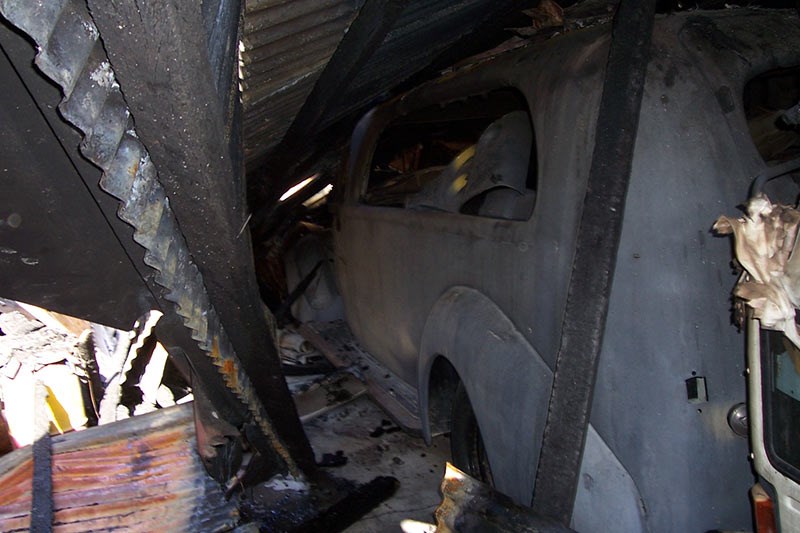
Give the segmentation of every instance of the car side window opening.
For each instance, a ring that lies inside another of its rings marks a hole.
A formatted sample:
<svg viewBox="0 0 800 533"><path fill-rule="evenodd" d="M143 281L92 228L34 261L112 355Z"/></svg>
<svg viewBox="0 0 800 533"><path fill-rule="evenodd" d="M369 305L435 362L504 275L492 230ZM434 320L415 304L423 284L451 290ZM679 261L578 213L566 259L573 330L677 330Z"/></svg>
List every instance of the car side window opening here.
<svg viewBox="0 0 800 533"><path fill-rule="evenodd" d="M364 204L403 208L411 210L428 210L510 220L527 220L533 212L536 190L536 155L533 129L526 102L516 90L502 89L489 94L423 110L398 119L383 132L376 147L366 192L362 199Z"/></svg>
<svg viewBox="0 0 800 533"><path fill-rule="evenodd" d="M779 332L762 330L762 352L765 379L763 384L764 404L765 442L768 454L774 466L785 475L791 478L796 482L800 482L800 426L797 422L800 417L800 350Z"/></svg>

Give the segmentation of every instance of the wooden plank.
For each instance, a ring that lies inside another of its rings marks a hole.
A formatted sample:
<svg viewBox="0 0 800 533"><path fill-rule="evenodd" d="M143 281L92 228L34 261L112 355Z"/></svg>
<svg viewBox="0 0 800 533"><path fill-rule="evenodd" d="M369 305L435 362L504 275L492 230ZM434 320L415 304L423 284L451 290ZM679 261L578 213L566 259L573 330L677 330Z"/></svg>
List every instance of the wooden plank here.
<svg viewBox="0 0 800 533"><path fill-rule="evenodd" d="M78 337L86 330L90 328L90 324L88 321L41 308L33 305L20 302L15 303L27 313L46 326L55 330L72 334Z"/></svg>

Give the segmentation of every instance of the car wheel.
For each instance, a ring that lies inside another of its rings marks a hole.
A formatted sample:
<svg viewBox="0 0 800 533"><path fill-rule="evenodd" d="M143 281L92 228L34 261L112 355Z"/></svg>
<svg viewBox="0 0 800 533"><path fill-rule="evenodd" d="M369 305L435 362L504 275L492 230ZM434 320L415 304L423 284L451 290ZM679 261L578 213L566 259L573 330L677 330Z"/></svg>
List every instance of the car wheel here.
<svg viewBox="0 0 800 533"><path fill-rule="evenodd" d="M493 481L488 459L479 428L470 401L463 383L459 383L454 396L451 423L451 453L453 464L458 468L471 476L493 486Z"/></svg>

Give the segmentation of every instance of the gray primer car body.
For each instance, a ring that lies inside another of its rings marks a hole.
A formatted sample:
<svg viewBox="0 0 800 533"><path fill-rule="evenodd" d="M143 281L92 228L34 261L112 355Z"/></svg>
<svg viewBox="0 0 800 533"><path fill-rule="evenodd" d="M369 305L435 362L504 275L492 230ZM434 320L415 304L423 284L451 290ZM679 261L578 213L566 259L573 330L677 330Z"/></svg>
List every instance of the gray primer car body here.
<svg viewBox="0 0 800 533"><path fill-rule="evenodd" d="M393 372L418 390L423 433L429 438L429 373L436 358L444 357L454 366L471 399L497 487L521 503L530 504L579 222L589 169L608 42L608 27L594 27L554 38L542 44L509 52L419 88L370 112L355 130L349 170L334 232L337 278L349 325L364 347ZM656 21L620 247L572 526L581 531L702 531L719 528L750 529L751 522L747 491L753 482L746 442L728 428L725 415L734 404L745 401L744 341L731 324L729 295L732 284L730 243L708 233L714 218L744 200L751 179L765 166L748 132L741 96L748 79L767 70L800 65L800 26L796 15L785 12L734 10L661 16ZM514 87L523 94L530 109L538 158L537 198L532 217L526 221L499 220L461 214L364 205L362 201L378 135L392 119L436 103L443 103L503 87ZM704 376L708 391L707 402L688 402L686 379Z"/></svg>

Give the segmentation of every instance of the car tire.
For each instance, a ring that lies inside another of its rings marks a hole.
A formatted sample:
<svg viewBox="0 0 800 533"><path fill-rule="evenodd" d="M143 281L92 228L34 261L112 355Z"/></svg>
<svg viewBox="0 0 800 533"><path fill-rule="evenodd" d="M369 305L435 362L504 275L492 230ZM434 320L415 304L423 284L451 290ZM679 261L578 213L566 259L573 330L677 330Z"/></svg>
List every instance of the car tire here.
<svg viewBox="0 0 800 533"><path fill-rule="evenodd" d="M451 420L451 432L450 436L452 461L455 466L472 477L493 486L493 481L487 453L485 449L479 427L469 398L463 383L459 383L454 396Z"/></svg>

